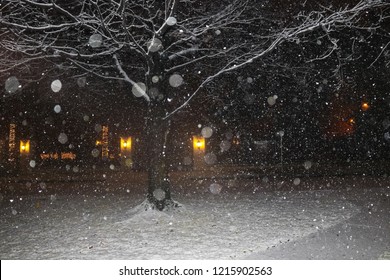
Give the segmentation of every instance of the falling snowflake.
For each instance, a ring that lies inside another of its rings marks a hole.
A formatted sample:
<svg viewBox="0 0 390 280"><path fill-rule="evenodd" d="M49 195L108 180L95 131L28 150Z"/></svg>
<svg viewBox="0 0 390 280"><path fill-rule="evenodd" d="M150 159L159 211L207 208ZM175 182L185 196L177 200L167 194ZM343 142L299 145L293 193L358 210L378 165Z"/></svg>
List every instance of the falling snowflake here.
<svg viewBox="0 0 390 280"><path fill-rule="evenodd" d="M88 44L93 48L97 48L101 47L103 40L102 35L98 34L94 34L90 36Z"/></svg>
<svg viewBox="0 0 390 280"><path fill-rule="evenodd" d="M6 92L11 94L16 92L17 90L21 88L21 86L18 80L15 76L12 76L8 78L5 83L5 88Z"/></svg>
<svg viewBox="0 0 390 280"><path fill-rule="evenodd" d="M58 80L54 80L51 84L51 87L52 91L56 93L60 91L62 88L62 83L61 81L57 79Z"/></svg>

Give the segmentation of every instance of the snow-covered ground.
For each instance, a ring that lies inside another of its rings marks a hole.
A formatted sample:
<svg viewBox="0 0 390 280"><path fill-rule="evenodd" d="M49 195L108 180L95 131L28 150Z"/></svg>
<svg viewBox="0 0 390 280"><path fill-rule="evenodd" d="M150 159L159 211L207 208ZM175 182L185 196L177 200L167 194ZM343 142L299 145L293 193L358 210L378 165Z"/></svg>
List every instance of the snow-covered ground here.
<svg viewBox="0 0 390 280"><path fill-rule="evenodd" d="M390 188L386 178L382 179L378 187L365 184L350 185L345 181L339 182L339 187L322 189L317 186L325 182L294 180L286 182L276 182L272 188L264 188L264 182L253 182L249 185L239 181L234 182L234 188L229 188L229 182L221 182L191 189L194 186L186 186L185 191L177 189L174 198L184 206L173 212L141 211L136 207L143 202L143 195L128 188L98 194L93 192L80 194L39 193L26 195L0 195L0 259L232 259L255 258L344 258L379 258L380 254L390 250L390 239L388 235L377 241L383 250L369 255L370 245L365 241L360 241L365 248L366 255L351 254L349 244L363 231L369 235L379 231L390 232L389 220L390 208ZM305 243L313 250L313 244L318 244L323 253L313 254L297 254L297 250L306 251ZM339 240L338 251L333 254L336 245L331 235L347 236L346 241ZM290 190L279 187L284 184L296 189L299 185L304 186L299 190ZM321 233L328 233L328 239L317 240ZM364 223L353 228L350 221L355 224ZM359 220L360 215L364 215L365 219Z"/></svg>

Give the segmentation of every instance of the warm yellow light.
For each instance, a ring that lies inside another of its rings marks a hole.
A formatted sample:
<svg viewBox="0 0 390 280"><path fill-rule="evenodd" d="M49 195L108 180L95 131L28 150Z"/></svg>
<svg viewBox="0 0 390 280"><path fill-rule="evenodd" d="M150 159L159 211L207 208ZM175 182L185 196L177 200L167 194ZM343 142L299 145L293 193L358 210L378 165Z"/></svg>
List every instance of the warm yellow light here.
<svg viewBox="0 0 390 280"><path fill-rule="evenodd" d="M120 146L121 152L127 151L131 151L132 141L131 137L126 137L128 138L121 137L120 140Z"/></svg>
<svg viewBox="0 0 390 280"><path fill-rule="evenodd" d="M20 153L23 154L28 154L30 151L30 141L28 140L24 140L20 141Z"/></svg>
<svg viewBox="0 0 390 280"><path fill-rule="evenodd" d="M101 145L101 141L99 140L97 140L95 144L96 146L100 146Z"/></svg>
<svg viewBox="0 0 390 280"><path fill-rule="evenodd" d="M369 103L365 102L363 102L361 106L361 108L363 111L367 111L368 110L370 106Z"/></svg>
<svg viewBox="0 0 390 280"><path fill-rule="evenodd" d="M76 159L76 154L75 154L71 152L64 152L62 153L61 154L61 159L65 159L74 160Z"/></svg>
<svg viewBox="0 0 390 280"><path fill-rule="evenodd" d="M205 138L196 136L194 136L193 139L193 144L194 150L204 150L205 148Z"/></svg>
<svg viewBox="0 0 390 280"><path fill-rule="evenodd" d="M354 124L355 122L354 118L351 118L347 121L351 124Z"/></svg>

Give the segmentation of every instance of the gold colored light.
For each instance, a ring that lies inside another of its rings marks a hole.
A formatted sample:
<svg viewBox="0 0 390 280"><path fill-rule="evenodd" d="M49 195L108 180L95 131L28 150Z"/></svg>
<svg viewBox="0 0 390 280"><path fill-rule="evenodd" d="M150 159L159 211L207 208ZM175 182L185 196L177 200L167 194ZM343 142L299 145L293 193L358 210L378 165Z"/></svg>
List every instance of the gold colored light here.
<svg viewBox="0 0 390 280"><path fill-rule="evenodd" d="M367 111L370 107L369 103L365 102L364 101L361 105L361 109L364 111Z"/></svg>
<svg viewBox="0 0 390 280"><path fill-rule="evenodd" d="M127 151L131 151L132 145L132 138L130 137L120 137L120 146L121 152Z"/></svg>
<svg viewBox="0 0 390 280"><path fill-rule="evenodd" d="M205 138L197 136L193 136L193 146L194 150L200 150L198 151L205 150Z"/></svg>
<svg viewBox="0 0 390 280"><path fill-rule="evenodd" d="M21 140L20 143L20 153L23 154L28 154L30 151L30 141L28 140Z"/></svg>

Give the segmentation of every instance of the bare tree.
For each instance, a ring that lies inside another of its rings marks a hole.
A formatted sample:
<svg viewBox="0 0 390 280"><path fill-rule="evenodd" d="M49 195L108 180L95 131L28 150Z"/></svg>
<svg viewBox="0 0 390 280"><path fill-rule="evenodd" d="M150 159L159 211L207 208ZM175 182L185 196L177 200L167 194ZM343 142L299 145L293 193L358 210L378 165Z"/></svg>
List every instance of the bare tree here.
<svg viewBox="0 0 390 280"><path fill-rule="evenodd" d="M0 74L7 76L16 71L20 73L34 71L34 66L42 61L59 65L70 73L89 74L105 79L120 80L129 84L129 90L148 106L146 130L148 142L148 165L149 183L147 198L149 205L160 210L177 205L171 198L167 164L165 155L171 117L185 107L212 82L231 72L262 63L273 63L272 54L285 44L299 40L304 43L313 34L324 39L328 47L322 52L306 59L313 61L325 60L340 48L337 39L332 36L333 32L347 28L367 30L374 30L381 27L381 23L387 19L389 2L381 0L365 0L346 7L319 6L317 11L304 11L294 15L287 21L262 13L262 2L249 0L212 1L192 0L91 0L75 1L29 0L2 0L0 7ZM365 18L370 11L377 13L374 22Z"/></svg>

